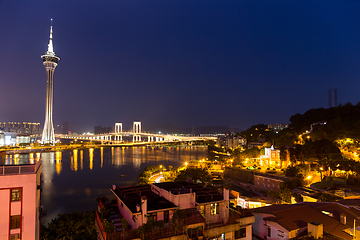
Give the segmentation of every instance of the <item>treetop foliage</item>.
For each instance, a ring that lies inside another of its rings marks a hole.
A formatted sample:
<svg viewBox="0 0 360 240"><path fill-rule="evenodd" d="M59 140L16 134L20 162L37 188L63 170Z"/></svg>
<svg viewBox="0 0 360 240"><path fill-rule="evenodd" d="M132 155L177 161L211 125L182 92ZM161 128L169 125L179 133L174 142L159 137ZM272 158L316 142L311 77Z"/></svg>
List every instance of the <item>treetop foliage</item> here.
<svg viewBox="0 0 360 240"><path fill-rule="evenodd" d="M95 218L95 212L93 211L85 213L79 211L68 214L59 214L57 218L50 220L52 221L46 225L48 226L41 225L40 238L42 240L53 240L57 239L66 240L97 240L97 235L94 222Z"/></svg>
<svg viewBox="0 0 360 240"><path fill-rule="evenodd" d="M290 124L289 128L294 130L299 134L307 130L310 130L310 125L313 124L314 134L312 134L312 138L320 139L325 138L333 141L339 138L343 138L347 137L354 138L358 139L360 131L360 102L355 105L348 103L342 106L324 109L325 108L311 109L302 114L298 113L290 117ZM327 123L323 125L321 123Z"/></svg>
<svg viewBox="0 0 360 240"><path fill-rule="evenodd" d="M208 170L204 168L187 168L186 170L180 171L176 178L175 179L176 182L183 181L187 181L188 178L191 178L193 182L197 183L208 184L212 181L212 179L210 175Z"/></svg>

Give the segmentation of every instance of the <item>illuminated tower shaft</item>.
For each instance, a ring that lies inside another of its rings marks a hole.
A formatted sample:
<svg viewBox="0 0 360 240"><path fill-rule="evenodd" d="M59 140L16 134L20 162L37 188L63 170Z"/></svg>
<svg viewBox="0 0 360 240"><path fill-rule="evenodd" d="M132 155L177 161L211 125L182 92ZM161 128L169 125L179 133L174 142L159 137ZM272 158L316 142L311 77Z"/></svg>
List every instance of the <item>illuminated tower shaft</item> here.
<svg viewBox="0 0 360 240"><path fill-rule="evenodd" d="M51 24L50 33L50 38L48 46L48 51L43 55L41 57L47 73L47 88L46 103L45 120L44 127L42 135L42 144L54 144L55 140L53 122L53 77L54 71L60 58L56 56L53 50L52 35L52 26Z"/></svg>

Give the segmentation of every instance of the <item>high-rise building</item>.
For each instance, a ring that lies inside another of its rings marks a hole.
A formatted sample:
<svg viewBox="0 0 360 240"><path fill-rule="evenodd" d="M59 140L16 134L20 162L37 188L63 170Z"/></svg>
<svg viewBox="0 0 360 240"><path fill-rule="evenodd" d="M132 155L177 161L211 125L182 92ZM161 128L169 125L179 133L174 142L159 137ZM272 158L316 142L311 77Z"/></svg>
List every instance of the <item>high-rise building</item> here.
<svg viewBox="0 0 360 240"><path fill-rule="evenodd" d="M19 133L26 134L39 134L40 132L40 123L22 122L0 122L0 130L2 130L5 132Z"/></svg>
<svg viewBox="0 0 360 240"><path fill-rule="evenodd" d="M44 127L42 135L42 144L55 144L55 139L53 123L53 77L54 71L60 58L56 56L56 55L53 49L52 36L52 25L51 23L50 33L50 37L48 47L48 51L40 57L43 59L43 63L46 69L47 75L47 84L46 107L46 111Z"/></svg>
<svg viewBox="0 0 360 240"><path fill-rule="evenodd" d="M331 90L330 88L328 92L329 94L329 108L336 107L338 106L337 97L337 88L331 88Z"/></svg>
<svg viewBox="0 0 360 240"><path fill-rule="evenodd" d="M113 131L112 127L102 127L100 124L99 126L95 126L94 129L94 134L100 134L109 133L113 132Z"/></svg>
<svg viewBox="0 0 360 240"><path fill-rule="evenodd" d="M61 124L56 125L55 129L55 133L58 134L68 134L68 122L64 122L64 123L60 125Z"/></svg>

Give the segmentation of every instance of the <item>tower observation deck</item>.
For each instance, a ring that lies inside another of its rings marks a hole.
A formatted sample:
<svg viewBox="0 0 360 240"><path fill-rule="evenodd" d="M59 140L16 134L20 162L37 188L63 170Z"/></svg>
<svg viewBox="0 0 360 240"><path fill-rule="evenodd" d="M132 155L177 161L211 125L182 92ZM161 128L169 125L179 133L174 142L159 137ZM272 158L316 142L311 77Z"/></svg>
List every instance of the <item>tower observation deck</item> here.
<svg viewBox="0 0 360 240"><path fill-rule="evenodd" d="M47 75L47 87L46 102L45 121L43 130L41 144L55 144L55 139L53 123L53 77L54 71L60 58L56 56L56 55L53 49L52 36L52 21L51 19L50 37L48 47L48 51L40 57L43 59L43 64L45 67Z"/></svg>

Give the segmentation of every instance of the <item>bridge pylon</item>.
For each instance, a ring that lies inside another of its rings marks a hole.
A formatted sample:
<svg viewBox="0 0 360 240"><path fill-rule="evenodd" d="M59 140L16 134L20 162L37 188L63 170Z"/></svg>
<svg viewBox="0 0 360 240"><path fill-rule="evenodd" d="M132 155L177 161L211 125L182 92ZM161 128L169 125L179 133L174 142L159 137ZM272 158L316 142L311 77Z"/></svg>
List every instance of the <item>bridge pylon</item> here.
<svg viewBox="0 0 360 240"><path fill-rule="evenodd" d="M123 133L122 128L122 123L115 123L115 141L120 141L124 140L122 138L122 131Z"/></svg>
<svg viewBox="0 0 360 240"><path fill-rule="evenodd" d="M141 122L135 122L134 120L133 125L133 142L136 142L141 141L141 135L139 135L141 132Z"/></svg>

